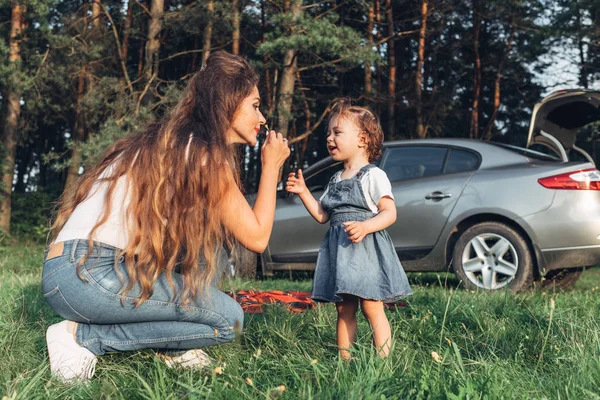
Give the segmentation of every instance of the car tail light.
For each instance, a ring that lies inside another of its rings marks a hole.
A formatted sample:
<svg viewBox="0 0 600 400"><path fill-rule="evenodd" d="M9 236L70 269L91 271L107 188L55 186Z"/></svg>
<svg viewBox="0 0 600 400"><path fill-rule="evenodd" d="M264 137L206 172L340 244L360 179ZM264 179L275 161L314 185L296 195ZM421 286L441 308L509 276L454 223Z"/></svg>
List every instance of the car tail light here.
<svg viewBox="0 0 600 400"><path fill-rule="evenodd" d="M600 172L596 169L587 169L574 172L571 172L557 175L539 179L538 182L543 186L551 189L574 190L600 190Z"/></svg>

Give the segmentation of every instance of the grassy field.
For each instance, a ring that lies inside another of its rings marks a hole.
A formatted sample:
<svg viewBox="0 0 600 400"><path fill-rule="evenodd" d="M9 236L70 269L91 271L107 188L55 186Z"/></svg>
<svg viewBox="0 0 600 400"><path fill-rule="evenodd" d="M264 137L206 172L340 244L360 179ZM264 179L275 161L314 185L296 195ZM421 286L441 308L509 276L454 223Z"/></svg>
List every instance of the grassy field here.
<svg viewBox="0 0 600 400"><path fill-rule="evenodd" d="M574 290L562 292L534 290L524 294L471 292L463 290L452 275L413 274L409 276L415 292L408 300L409 305L388 313L395 339L390 358L380 361L371 347L368 325L361 316L354 361L348 364L338 360L335 345L335 311L331 303L301 314L290 314L280 306L269 306L264 314L246 315L244 333L238 342L208 349L216 364L203 372L169 370L150 351L101 357L93 380L86 385L69 386L51 379L44 339L45 328L61 319L46 305L40 290L42 248L38 246L14 245L0 248L0 393L2 399L69 398L163 399L196 398L225 399L392 399L401 398L420 399L439 398L462 399L574 399L599 398L600 366L600 269L586 270ZM274 279L262 281L234 281L235 289L310 290L311 280Z"/></svg>

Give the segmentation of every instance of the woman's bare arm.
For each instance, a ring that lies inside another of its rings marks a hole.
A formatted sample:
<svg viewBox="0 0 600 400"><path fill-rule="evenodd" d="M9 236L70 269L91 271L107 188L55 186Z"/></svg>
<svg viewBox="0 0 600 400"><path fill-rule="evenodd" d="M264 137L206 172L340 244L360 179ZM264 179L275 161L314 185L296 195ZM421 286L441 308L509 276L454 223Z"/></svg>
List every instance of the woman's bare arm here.
<svg viewBox="0 0 600 400"><path fill-rule="evenodd" d="M249 204L239 189L233 184L223 200L221 209L224 225L242 245L253 252L260 253L264 251L268 244L272 229L274 219L276 198L276 190L278 171L264 171L261 176L257 197L253 209Z"/></svg>
<svg viewBox="0 0 600 400"><path fill-rule="evenodd" d="M262 149L262 171L256 200L252 209L237 186L232 183L223 200L221 211L224 225L243 246L252 251L260 253L266 249L272 230L275 212L277 183L279 170L290 153L289 147L284 142L282 136L272 131Z"/></svg>

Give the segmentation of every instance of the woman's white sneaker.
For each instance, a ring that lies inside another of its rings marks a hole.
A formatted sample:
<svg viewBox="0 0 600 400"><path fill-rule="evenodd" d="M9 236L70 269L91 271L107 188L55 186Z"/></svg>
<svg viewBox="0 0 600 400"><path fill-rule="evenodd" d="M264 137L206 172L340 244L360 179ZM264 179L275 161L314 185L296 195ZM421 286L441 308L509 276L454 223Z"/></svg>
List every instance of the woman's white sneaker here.
<svg viewBox="0 0 600 400"><path fill-rule="evenodd" d="M209 365L212 361L210 357L201 349L191 349L186 351L182 354L177 356L171 356L164 354L160 354L159 357L164 360L165 364L170 368L175 368L194 369L198 370L203 368Z"/></svg>
<svg viewBox="0 0 600 400"><path fill-rule="evenodd" d="M67 383L71 383L77 381L85 381L91 379L94 374L97 361L97 357L90 351L76 342L72 333L66 328L69 321L65 321L49 326L46 335L46 339L50 362L51 373L62 381Z"/></svg>

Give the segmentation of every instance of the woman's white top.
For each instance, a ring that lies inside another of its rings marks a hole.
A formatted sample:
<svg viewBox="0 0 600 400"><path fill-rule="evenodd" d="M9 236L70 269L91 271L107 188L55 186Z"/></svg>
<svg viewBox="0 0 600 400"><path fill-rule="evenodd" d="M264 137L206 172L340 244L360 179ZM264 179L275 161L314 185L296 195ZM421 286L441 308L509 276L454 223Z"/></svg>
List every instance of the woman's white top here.
<svg viewBox="0 0 600 400"><path fill-rule="evenodd" d="M91 231L98 221L103 211L108 187L108 182L96 182L93 186L88 197L77 206L56 238L55 242L77 239L89 239ZM122 176L117 181L111 200L111 212L106 221L95 231L93 240L101 242L123 249L128 245L128 224L126 220L126 211L131 201L127 176ZM184 156L187 161L192 140L194 135L190 133ZM114 166L110 165L100 176L99 180L111 174ZM132 164L137 160L137 153L133 159Z"/></svg>
<svg viewBox="0 0 600 400"><path fill-rule="evenodd" d="M391 184L385 172L381 169L377 167L374 167L367 170L361 177L360 182L367 204L372 212L378 214L379 210L377 205L381 199L386 196L394 200ZM334 176L335 182L342 181L341 176L344 170L339 170ZM328 191L328 186L319 200L321 201Z"/></svg>
<svg viewBox="0 0 600 400"><path fill-rule="evenodd" d="M77 206L62 229L54 242L58 242L75 239L89 239L91 230L95 226L104 210L104 205L108 187L108 182L96 182L93 186L88 197ZM94 234L93 240L101 242L123 249L127 246L128 240L128 234L126 218L126 210L130 202L130 195L128 192L127 176L122 176L117 181L116 186L111 199L111 211L106 222L97 229ZM110 173L111 167L108 167L106 173ZM101 176L106 176L104 172Z"/></svg>

